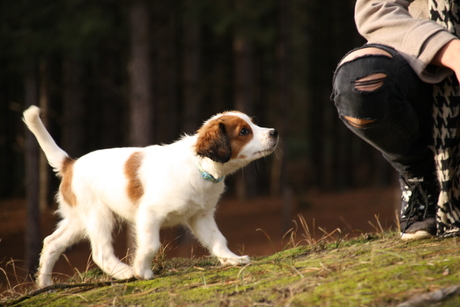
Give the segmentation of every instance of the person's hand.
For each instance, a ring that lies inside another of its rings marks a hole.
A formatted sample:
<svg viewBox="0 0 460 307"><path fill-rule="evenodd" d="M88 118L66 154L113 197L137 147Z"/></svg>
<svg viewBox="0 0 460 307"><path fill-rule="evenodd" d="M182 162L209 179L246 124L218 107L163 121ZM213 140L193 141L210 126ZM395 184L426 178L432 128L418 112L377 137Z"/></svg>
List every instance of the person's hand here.
<svg viewBox="0 0 460 307"><path fill-rule="evenodd" d="M447 67L453 70L457 78L460 82L460 39L455 39L447 43L444 47L440 49L433 59L431 63L437 65Z"/></svg>

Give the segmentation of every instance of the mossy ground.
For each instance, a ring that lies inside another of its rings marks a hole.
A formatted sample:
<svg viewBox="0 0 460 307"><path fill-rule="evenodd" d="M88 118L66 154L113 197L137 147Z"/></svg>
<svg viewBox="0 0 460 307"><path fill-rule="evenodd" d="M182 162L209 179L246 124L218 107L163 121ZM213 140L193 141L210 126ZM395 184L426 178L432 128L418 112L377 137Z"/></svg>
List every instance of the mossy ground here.
<svg viewBox="0 0 460 307"><path fill-rule="evenodd" d="M155 265L156 278L149 281L130 281L113 283L105 276L95 271L91 271L70 281L75 287L64 287L32 296L13 296L4 293L0 305L33 306L228 306L396 306L410 298L421 294L455 285L460 286L460 245L457 239L432 239L413 242L404 242L399 239L397 234L383 233L375 236L326 244L313 244L291 248L267 257L255 258L250 265L231 267L220 267L213 258L189 259L178 258L172 259L163 259ZM455 306L460 305L458 297L443 301L442 306Z"/></svg>

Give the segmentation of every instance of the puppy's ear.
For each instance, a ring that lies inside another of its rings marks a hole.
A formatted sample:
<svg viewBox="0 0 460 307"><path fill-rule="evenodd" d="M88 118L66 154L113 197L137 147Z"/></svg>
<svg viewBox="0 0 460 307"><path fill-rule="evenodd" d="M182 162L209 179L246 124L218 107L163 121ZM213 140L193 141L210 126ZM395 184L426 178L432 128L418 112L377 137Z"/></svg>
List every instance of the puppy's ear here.
<svg viewBox="0 0 460 307"><path fill-rule="evenodd" d="M227 136L226 131L225 125L222 121L216 120L206 124L198 130L198 139L196 145L196 153L201 156L209 158L215 162L224 163L228 162L231 158L232 152L229 140Z"/></svg>

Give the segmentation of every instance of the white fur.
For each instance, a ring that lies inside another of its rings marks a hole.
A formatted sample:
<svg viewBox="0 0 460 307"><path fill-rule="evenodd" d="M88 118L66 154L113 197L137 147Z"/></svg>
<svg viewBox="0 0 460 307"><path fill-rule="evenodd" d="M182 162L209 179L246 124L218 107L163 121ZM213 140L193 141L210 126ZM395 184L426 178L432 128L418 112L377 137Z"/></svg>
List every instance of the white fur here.
<svg viewBox="0 0 460 307"><path fill-rule="evenodd" d="M69 155L57 146L53 139L49 134L39 118L39 114L40 112L39 108L35 106L31 106L23 115L23 119L26 124L31 132L35 135L40 146L45 153L49 163L53 168L54 171L59 173L62 161Z"/></svg>
<svg viewBox="0 0 460 307"><path fill-rule="evenodd" d="M58 213L63 217L55 232L45 239L40 261L40 268L38 274L38 286L43 287L52 284L52 268L62 252L68 247L85 237L89 238L92 248L93 260L104 272L118 279L134 277L145 279L152 279L151 262L160 247L159 231L161 227L183 224L188 226L191 231L201 243L205 247L224 264L236 265L250 262L249 256L237 256L227 248L226 240L218 229L214 217L217 202L224 190L224 181L214 183L203 179L197 165L215 177L219 178L230 174L254 160L267 155L275 150L278 140L277 134L273 135L274 129L262 128L252 123L247 115L237 112L226 112L212 117L205 124L224 115L236 116L247 122L253 133L252 139L231 159L225 163L215 162L209 158L198 155L194 149L199 135L186 136L172 144L160 146L156 145L143 148L114 148L92 152L75 161L72 169L73 173L71 188L76 198L76 205L72 206L66 202L61 192L57 196L59 207ZM69 159L67 154L58 147L43 125L39 117L39 109L33 106L24 112L24 122L35 135L51 166L61 175L63 160ZM132 267L120 261L114 254L112 244L112 233L116 217L123 218L135 227L137 248ZM143 158L137 174L145 192L134 204L127 194L128 179L124 172L124 166L129 157L136 152L142 152Z"/></svg>

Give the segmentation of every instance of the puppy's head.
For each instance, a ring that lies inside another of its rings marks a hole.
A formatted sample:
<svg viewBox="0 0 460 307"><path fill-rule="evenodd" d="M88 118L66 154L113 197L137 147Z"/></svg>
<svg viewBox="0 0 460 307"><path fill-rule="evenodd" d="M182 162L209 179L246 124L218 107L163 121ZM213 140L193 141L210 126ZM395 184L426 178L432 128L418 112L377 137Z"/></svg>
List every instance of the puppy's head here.
<svg viewBox="0 0 460 307"><path fill-rule="evenodd" d="M245 160L249 162L272 153L275 150L278 143L278 134L275 129L267 128L263 128L256 125L248 115L239 112L233 111L219 114L206 121L198 131L198 139L196 145L196 153L201 156L209 158L216 162L225 163L233 159Z"/></svg>

